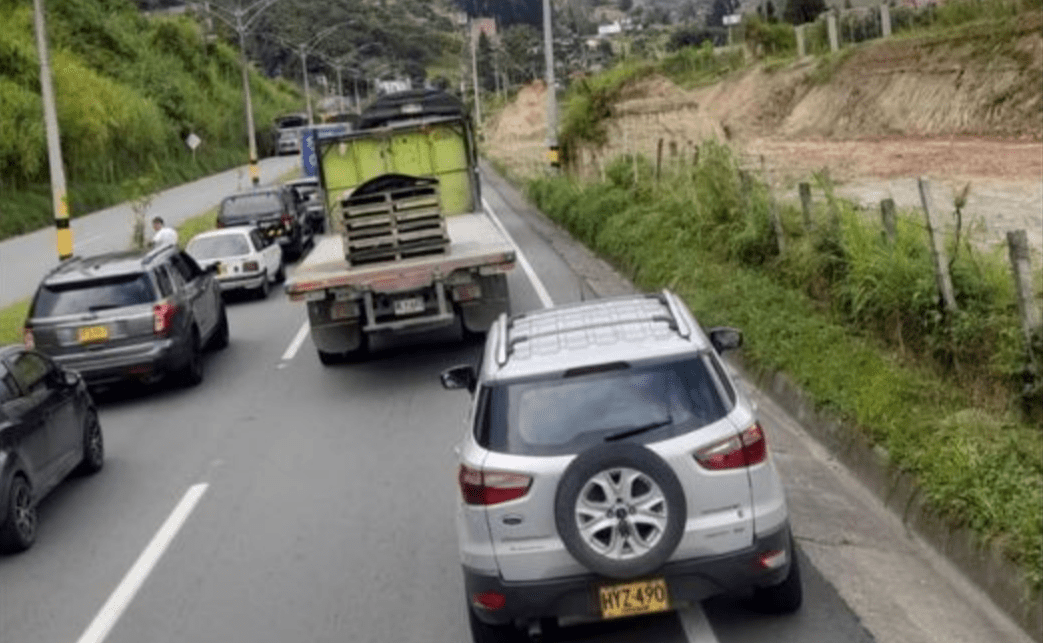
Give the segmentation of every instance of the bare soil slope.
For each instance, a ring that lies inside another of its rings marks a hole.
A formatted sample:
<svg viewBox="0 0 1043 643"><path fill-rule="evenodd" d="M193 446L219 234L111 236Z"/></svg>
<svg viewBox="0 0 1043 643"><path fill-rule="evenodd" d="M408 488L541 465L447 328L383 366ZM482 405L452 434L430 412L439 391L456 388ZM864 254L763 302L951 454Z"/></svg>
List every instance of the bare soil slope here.
<svg viewBox="0 0 1043 643"><path fill-rule="evenodd" d="M1013 33L1002 37L987 29L965 32L958 37L892 39L857 48L829 63L809 59L771 72L759 66L711 86L686 90L661 77L645 78L626 88L608 124L609 140L603 147L582 149L576 161L581 174L596 176L605 161L631 150L654 158L659 139L663 139L666 158L690 159L697 143L710 137L732 143L754 165L763 155L774 182L787 187L825 167L840 184L837 192L870 207L889 195L904 208L919 207L915 178L922 175L932 179L936 205L950 212L954 193L971 182L967 211L985 243L997 243L1008 229L1026 228L1035 249L1043 251L1043 16L1030 16ZM516 100L486 127L486 152L517 174L530 175L545 166L545 89L541 84L522 89Z"/></svg>

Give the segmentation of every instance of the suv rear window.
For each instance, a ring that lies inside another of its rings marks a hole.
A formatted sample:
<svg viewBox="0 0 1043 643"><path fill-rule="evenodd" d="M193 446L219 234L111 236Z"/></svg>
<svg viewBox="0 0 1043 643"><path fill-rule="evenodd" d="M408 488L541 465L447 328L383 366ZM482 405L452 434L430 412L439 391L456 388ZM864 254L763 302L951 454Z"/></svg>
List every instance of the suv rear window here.
<svg viewBox="0 0 1043 643"><path fill-rule="evenodd" d="M36 294L30 317L46 317L86 313L135 305L152 303L156 298L153 286L146 273L137 273L94 280L59 284L44 284Z"/></svg>
<svg viewBox="0 0 1043 643"><path fill-rule="evenodd" d="M282 211L283 207L282 199L278 193L260 193L227 198L221 205L221 217L239 217L260 214L266 214Z"/></svg>
<svg viewBox="0 0 1043 643"><path fill-rule="evenodd" d="M481 425L478 432L478 441L490 450L521 455L559 455L577 453L607 438L619 438L628 431L660 425L653 429L625 438L639 442L657 441L681 435L719 420L727 414L728 406L722 399L718 383L701 356L679 361L611 370L575 376L498 385L483 391L486 400L480 401Z"/></svg>

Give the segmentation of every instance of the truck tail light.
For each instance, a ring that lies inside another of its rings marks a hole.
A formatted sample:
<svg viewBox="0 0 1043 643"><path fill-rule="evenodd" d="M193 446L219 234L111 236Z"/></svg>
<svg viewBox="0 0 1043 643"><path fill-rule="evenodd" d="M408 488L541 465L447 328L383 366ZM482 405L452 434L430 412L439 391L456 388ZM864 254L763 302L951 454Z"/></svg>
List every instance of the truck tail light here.
<svg viewBox="0 0 1043 643"><path fill-rule="evenodd" d="M527 493L533 480L527 475L506 472L484 471L461 464L459 471L458 478L464 501L470 505L493 505L524 497Z"/></svg>
<svg viewBox="0 0 1043 643"><path fill-rule="evenodd" d="M25 327L23 333L23 341L26 348L31 349L35 349L35 340L32 329Z"/></svg>
<svg viewBox="0 0 1043 643"><path fill-rule="evenodd" d="M173 318L178 310L178 305L164 301L153 306L154 326L154 333L157 335L164 335L169 332L173 322Z"/></svg>
<svg viewBox="0 0 1043 643"><path fill-rule="evenodd" d="M758 423L754 423L739 435L728 438L694 453L697 462L706 469L719 470L747 467L764 461L767 455L766 440L762 429Z"/></svg>

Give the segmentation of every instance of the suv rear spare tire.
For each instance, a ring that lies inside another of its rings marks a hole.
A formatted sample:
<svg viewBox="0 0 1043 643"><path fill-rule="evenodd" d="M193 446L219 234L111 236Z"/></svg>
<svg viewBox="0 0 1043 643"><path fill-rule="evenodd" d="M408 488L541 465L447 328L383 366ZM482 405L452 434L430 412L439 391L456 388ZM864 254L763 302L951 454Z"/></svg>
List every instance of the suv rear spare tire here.
<svg viewBox="0 0 1043 643"><path fill-rule="evenodd" d="M679 480L665 461L649 449L634 443L614 442L596 446L582 453L566 468L558 487L555 499L555 519L558 532L569 552L582 564L593 572L612 578L625 579L649 574L658 568L673 554L681 539L686 521L686 498Z"/></svg>

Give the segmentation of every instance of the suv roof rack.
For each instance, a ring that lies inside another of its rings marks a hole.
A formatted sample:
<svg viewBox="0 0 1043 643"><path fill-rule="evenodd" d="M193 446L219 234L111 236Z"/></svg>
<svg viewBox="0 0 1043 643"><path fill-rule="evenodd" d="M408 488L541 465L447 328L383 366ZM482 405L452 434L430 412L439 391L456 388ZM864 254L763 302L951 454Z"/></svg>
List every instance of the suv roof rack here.
<svg viewBox="0 0 1043 643"><path fill-rule="evenodd" d="M657 322L664 323L681 337L687 339L691 337L691 328L680 311L675 296L666 289L658 293L634 296L632 295L602 300L606 302L640 299L654 299L663 305L669 315L659 314L621 317L617 319L596 321L569 327L510 337L509 333L517 320L537 318L549 314L555 314L564 309L589 305L590 301L582 302L556 307L551 311L537 311L521 314L508 319L505 314L496 322L500 325L496 348L496 358L498 365L502 366L506 364L516 345L539 338L557 335L563 333L615 327L642 322Z"/></svg>

